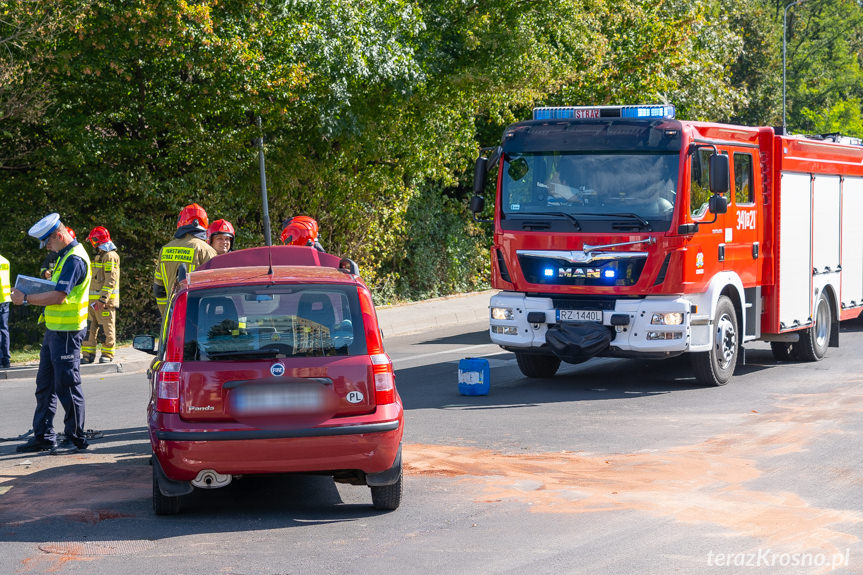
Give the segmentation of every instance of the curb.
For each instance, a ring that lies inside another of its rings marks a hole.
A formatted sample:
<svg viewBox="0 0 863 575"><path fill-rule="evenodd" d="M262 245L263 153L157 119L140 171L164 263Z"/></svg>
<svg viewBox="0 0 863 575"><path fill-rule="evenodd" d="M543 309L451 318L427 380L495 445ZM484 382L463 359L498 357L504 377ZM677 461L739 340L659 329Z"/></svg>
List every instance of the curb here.
<svg viewBox="0 0 863 575"><path fill-rule="evenodd" d="M130 361L128 362L115 362L103 364L82 364L79 369L82 376L101 374L105 373L109 374L118 373L133 373L145 370L149 367L150 361ZM38 371L38 365L13 367L4 370L0 370L0 380L21 379L35 378Z"/></svg>

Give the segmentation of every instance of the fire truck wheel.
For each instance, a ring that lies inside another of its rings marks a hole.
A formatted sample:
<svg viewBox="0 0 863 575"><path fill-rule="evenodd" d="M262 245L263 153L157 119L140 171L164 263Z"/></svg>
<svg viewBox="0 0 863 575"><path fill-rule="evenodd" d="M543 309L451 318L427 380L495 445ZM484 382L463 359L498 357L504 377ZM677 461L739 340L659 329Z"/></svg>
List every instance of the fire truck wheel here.
<svg viewBox="0 0 863 575"><path fill-rule="evenodd" d="M817 301L814 314L815 322L811 327L801 332L799 340L793 344L793 350L796 356L803 361L808 361L812 362L821 360L826 354L830 340L832 316L830 304L822 291Z"/></svg>
<svg viewBox="0 0 863 575"><path fill-rule="evenodd" d="M793 344L788 342L770 342L771 349L774 359L778 361L791 361L794 357L793 348Z"/></svg>
<svg viewBox="0 0 863 575"><path fill-rule="evenodd" d="M692 353L691 358L692 366L697 380L704 385L715 386L725 385L732 377L737 361L739 351L738 326L735 308L730 299L722 295L718 300L714 325L714 340L712 349L708 352Z"/></svg>
<svg viewBox="0 0 863 575"><path fill-rule="evenodd" d="M518 366L521 371L525 376L535 378L548 378L554 376L559 368L561 361L558 357L549 355L533 354L529 353L515 352Z"/></svg>

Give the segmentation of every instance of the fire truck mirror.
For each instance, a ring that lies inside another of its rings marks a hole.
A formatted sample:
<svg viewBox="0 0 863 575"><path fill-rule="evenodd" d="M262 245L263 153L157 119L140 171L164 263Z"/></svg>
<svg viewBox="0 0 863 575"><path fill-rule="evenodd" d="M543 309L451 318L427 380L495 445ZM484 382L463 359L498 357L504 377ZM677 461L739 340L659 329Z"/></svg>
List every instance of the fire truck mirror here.
<svg viewBox="0 0 863 575"><path fill-rule="evenodd" d="M479 195L474 195L470 201L470 210L475 214L480 213L484 210L485 204L485 198Z"/></svg>
<svg viewBox="0 0 863 575"><path fill-rule="evenodd" d="M715 194L710 197L709 202L709 211L714 214L723 214L727 212L727 198L721 195Z"/></svg>
<svg viewBox="0 0 863 575"><path fill-rule="evenodd" d="M729 192L730 188L730 178L729 159L727 155L714 153L710 156L709 165L709 186L712 194L725 194ZM724 213L725 209L721 212L713 212L716 213Z"/></svg>
<svg viewBox="0 0 863 575"><path fill-rule="evenodd" d="M477 158L475 165L474 180L474 192L475 196L483 194L486 183L486 179L488 160L485 156L481 156ZM473 207L473 199L471 204ZM472 210L476 212L478 210Z"/></svg>

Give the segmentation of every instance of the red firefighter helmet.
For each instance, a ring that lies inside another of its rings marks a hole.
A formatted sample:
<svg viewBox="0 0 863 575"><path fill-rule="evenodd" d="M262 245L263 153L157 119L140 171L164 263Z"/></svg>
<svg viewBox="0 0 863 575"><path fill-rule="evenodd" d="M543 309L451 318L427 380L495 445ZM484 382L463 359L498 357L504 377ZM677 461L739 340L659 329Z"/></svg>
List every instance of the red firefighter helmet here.
<svg viewBox="0 0 863 575"><path fill-rule="evenodd" d="M220 219L212 222L207 229L207 240L208 242L213 234L223 234L228 235L233 239L235 236L235 230L231 223L224 219Z"/></svg>
<svg viewBox="0 0 863 575"><path fill-rule="evenodd" d="M313 244L318 239L318 224L313 218L306 216L298 216L288 220L281 234L281 239L284 244L289 245L307 246Z"/></svg>
<svg viewBox="0 0 863 575"><path fill-rule="evenodd" d="M86 240L92 244L92 245L97 246L111 241L110 235L108 231L104 226L98 226L92 229Z"/></svg>
<svg viewBox="0 0 863 575"><path fill-rule="evenodd" d="M73 229L72 228L67 226L66 229L73 239L76 239L76 235Z"/></svg>
<svg viewBox="0 0 863 575"><path fill-rule="evenodd" d="M204 229L208 227L209 223L206 211L196 203L185 206L181 211L180 211L177 224L177 228L178 228L188 225L196 225Z"/></svg>

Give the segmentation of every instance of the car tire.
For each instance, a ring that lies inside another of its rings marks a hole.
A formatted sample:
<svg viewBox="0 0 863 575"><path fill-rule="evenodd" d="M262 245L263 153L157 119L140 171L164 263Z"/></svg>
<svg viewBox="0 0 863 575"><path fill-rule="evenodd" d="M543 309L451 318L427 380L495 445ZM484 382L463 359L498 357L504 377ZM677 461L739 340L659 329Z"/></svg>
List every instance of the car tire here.
<svg viewBox="0 0 863 575"><path fill-rule="evenodd" d="M708 386L721 386L726 384L733 375L739 354L738 326L736 312L733 304L727 296L720 296L717 305L713 327L714 331L713 345L710 351L691 353L691 364L697 380L701 383Z"/></svg>
<svg viewBox="0 0 863 575"><path fill-rule="evenodd" d="M166 496L160 491L156 470L154 465L153 470L153 509L156 515L174 515L180 512L181 496Z"/></svg>
<svg viewBox="0 0 863 575"><path fill-rule="evenodd" d="M403 487L403 476L400 472L398 479L394 484L379 486L370 486L372 498L373 508L380 510L394 510L399 507L402 495Z"/></svg>
<svg viewBox="0 0 863 575"><path fill-rule="evenodd" d="M515 352L517 363L520 370L526 377L537 378L549 378L554 376L558 370L561 363L560 358L550 355L535 354L531 353Z"/></svg>
<svg viewBox="0 0 863 575"><path fill-rule="evenodd" d="M815 308L813 325L800 333L800 339L793 344L793 351L800 360L810 362L819 361L826 355L830 340L832 325L832 313L830 304L823 292L819 296Z"/></svg>
<svg viewBox="0 0 863 575"><path fill-rule="evenodd" d="M774 359L778 361L791 361L794 357L793 344L789 342L770 342L771 349Z"/></svg>

